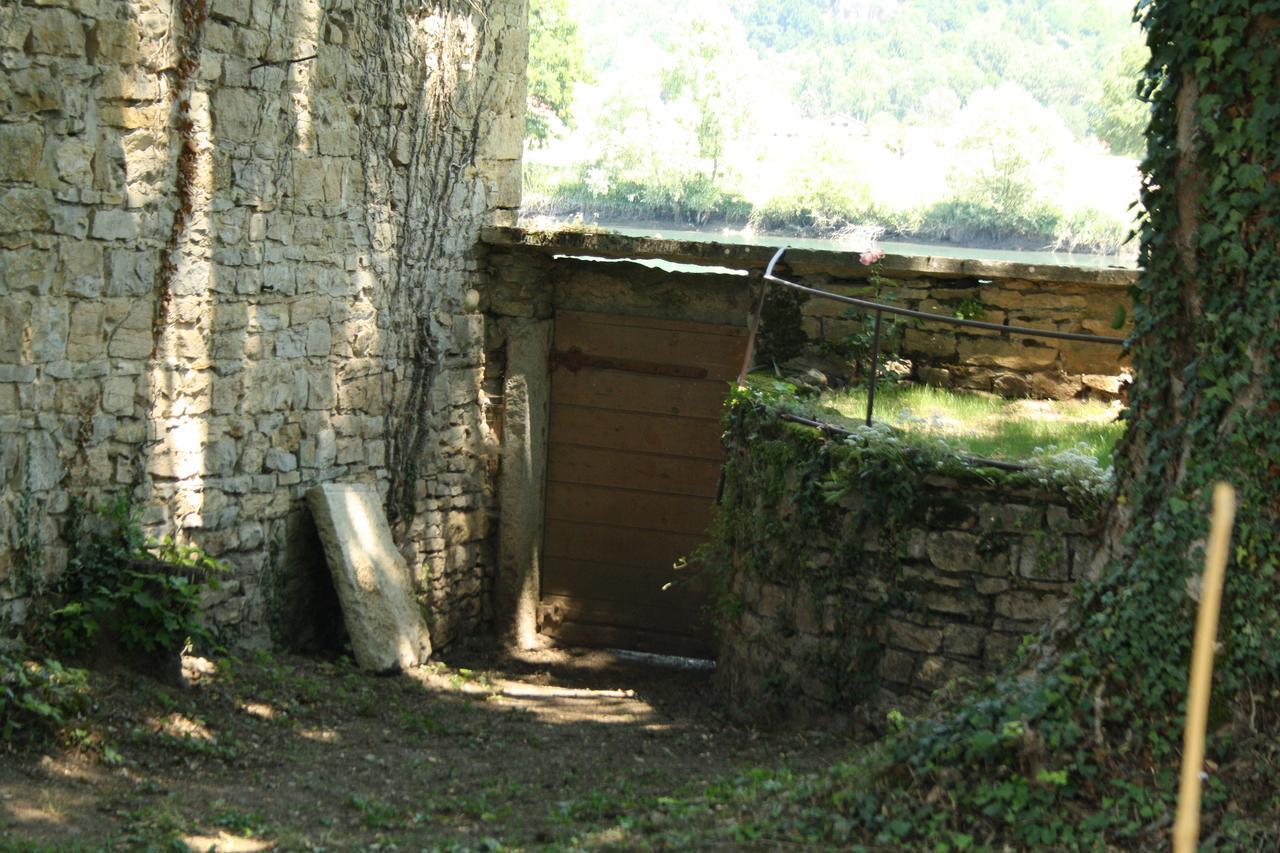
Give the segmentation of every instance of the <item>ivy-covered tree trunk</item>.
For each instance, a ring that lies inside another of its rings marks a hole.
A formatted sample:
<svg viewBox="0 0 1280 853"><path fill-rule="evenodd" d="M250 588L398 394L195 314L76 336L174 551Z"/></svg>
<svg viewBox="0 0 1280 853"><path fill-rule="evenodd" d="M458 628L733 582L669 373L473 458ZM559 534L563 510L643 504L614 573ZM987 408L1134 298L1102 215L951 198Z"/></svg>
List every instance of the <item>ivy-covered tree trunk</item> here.
<svg viewBox="0 0 1280 853"><path fill-rule="evenodd" d="M1172 736L1167 724L1177 722L1185 688L1195 591L1202 561L1210 491L1214 480L1225 480L1238 488L1240 506L1226 588L1215 689L1223 713L1231 706L1263 707L1274 714L1280 662L1280 374L1280 22L1280 4L1230 0L1193 4L1171 1L1139 4L1152 53L1147 86L1153 106L1143 199L1148 215L1142 230L1142 275L1135 294L1134 384L1126 443L1118 459L1121 527L1112 528L1119 573L1092 598L1094 627L1111 637L1098 650L1111 650L1110 660L1097 662L1128 693L1107 698L1157 727L1163 740Z"/></svg>
<svg viewBox="0 0 1280 853"><path fill-rule="evenodd" d="M1107 558L1062 625L1016 670L889 743L890 767L873 790L846 796L862 837L885 843L1005 843L1075 847L1164 845L1173 819L1190 652L1212 487L1220 479L1236 486L1239 506L1228 567L1213 684L1203 830L1218 843L1256 849L1280 847L1280 785L1274 768L1280 757L1280 2L1142 0L1137 9L1152 51L1144 88L1152 106L1143 201L1147 215L1141 230L1142 275L1134 293L1134 383L1125 442L1117 457L1117 499L1107 534Z"/></svg>

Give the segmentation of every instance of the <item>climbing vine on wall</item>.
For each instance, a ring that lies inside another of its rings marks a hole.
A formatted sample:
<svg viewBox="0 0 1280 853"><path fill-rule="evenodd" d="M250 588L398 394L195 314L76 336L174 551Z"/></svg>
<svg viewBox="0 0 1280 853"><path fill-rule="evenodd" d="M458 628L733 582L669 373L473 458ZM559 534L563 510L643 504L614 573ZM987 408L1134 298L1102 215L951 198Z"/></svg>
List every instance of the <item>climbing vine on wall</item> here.
<svg viewBox="0 0 1280 853"><path fill-rule="evenodd" d="M404 319L398 353L407 369L390 415L387 467L392 479L387 511L398 532L414 515L415 493L423 460L432 452L428 442L440 427L431 410L433 389L445 363L450 332L445 317L459 313L463 288L447 284L459 271L446 266L457 248L447 245L448 235L459 232L459 217L474 216L474 205L459 203L467 181L472 179L485 109L496 80L495 63L481 52L494 50L484 6L466 0L447 0L427 5L399 2L376 4L358 12L380 20L370 31L383 32L387 42L366 52L366 78L385 89L367 103L387 105L384 115L361 115L366 225L377 249L391 249L378 235L395 234L395 264L385 271L393 314ZM420 56L419 62L403 63L405 56ZM387 198L386 192L401 193L401 199Z"/></svg>

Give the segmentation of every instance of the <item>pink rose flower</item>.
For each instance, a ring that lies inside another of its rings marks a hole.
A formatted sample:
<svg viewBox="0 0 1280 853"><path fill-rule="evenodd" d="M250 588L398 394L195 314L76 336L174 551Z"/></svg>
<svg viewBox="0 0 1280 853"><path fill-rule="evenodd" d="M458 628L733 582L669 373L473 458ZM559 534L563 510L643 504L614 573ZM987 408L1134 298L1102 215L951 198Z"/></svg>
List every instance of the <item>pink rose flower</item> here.
<svg viewBox="0 0 1280 853"><path fill-rule="evenodd" d="M859 258L862 265L867 266L877 263L886 255L882 250L874 249L862 252Z"/></svg>

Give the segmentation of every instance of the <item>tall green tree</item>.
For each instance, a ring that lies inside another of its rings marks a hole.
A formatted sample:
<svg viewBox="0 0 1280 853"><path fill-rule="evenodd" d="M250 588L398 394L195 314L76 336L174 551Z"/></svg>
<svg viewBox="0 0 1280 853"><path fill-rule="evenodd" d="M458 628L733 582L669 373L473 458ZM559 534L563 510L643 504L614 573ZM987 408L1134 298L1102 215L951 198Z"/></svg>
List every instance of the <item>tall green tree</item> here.
<svg viewBox="0 0 1280 853"><path fill-rule="evenodd" d="M686 124L690 127L697 151L704 164L704 176L709 184L714 184L722 177L727 146L741 135L748 123L749 102L743 70L747 66L745 36L740 25L729 15L703 10L693 13L673 38L669 50L667 64L661 74L661 94L663 101L675 108L688 110Z"/></svg>
<svg viewBox="0 0 1280 853"><path fill-rule="evenodd" d="M575 89L586 77L582 43L577 24L569 12L566 0L530 0L529 17L528 101L526 115L526 139L535 145L544 144L552 134L554 122L568 126L572 119L571 110Z"/></svg>
<svg viewBox="0 0 1280 853"><path fill-rule="evenodd" d="M1090 110L1090 122L1095 134L1117 154L1140 157L1145 149L1145 134L1150 118L1150 107L1138 95L1138 86L1148 53L1141 44L1121 44L1102 70L1098 83L1098 92Z"/></svg>

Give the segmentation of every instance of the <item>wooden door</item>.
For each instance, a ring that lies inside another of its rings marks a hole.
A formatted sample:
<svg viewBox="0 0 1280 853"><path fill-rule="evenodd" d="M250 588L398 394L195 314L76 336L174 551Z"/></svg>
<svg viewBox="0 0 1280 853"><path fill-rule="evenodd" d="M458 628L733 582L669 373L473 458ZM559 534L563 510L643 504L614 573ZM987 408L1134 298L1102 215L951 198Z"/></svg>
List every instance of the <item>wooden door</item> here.
<svg viewBox="0 0 1280 853"><path fill-rule="evenodd" d="M556 314L553 350L545 528L540 615L541 631L567 643L706 657L712 650L707 584L672 566L704 540L716 494L722 454L720 412L744 356L747 331L736 327L623 316L561 311Z"/></svg>

